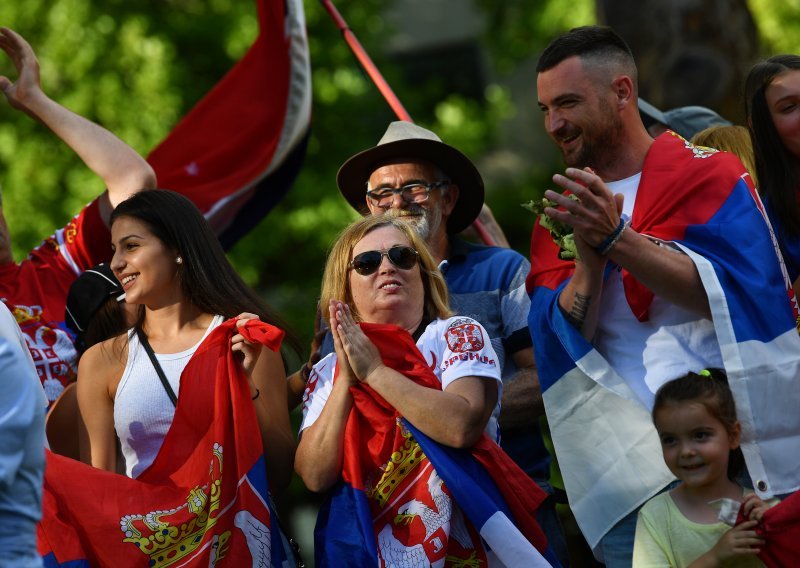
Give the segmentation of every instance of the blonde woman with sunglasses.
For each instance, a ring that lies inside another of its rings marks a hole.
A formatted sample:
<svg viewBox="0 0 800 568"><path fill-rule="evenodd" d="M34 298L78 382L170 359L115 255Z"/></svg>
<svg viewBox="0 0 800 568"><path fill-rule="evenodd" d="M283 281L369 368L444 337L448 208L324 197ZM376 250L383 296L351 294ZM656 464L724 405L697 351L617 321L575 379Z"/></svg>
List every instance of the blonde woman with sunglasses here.
<svg viewBox="0 0 800 568"><path fill-rule="evenodd" d="M365 475L379 477L385 468L380 455L373 456L371 446L346 447L355 397L374 396L428 437L442 445L457 448L472 448L485 432L496 442L497 423L491 416L501 395L500 364L483 325L468 317L453 316L449 308L446 285L425 244L407 222L386 215L363 218L345 229L333 246L325 268L320 303L327 308L336 351L315 364L304 396L303 419L294 468L311 491L319 492L334 490L342 478L345 453L358 452L359 458L378 465ZM385 364L378 349L359 324L395 324L398 337L407 330L428 367L440 384L440 388L426 387ZM390 522L381 530L375 522L379 555L388 562L391 545L400 545L391 534L396 527ZM368 426L360 435L373 440L382 433L380 427L373 432ZM433 495L440 495L438 477L427 479ZM419 516L409 515L407 523L419 522ZM383 431L395 429L394 417Z"/></svg>

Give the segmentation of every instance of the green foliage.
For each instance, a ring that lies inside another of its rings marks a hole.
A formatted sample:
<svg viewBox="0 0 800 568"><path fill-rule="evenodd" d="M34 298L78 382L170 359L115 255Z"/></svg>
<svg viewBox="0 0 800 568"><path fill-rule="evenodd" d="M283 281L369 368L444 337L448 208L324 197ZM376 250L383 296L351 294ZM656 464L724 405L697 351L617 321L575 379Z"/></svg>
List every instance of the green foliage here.
<svg viewBox="0 0 800 568"><path fill-rule="evenodd" d="M542 227L547 229L554 241L560 247L559 258L566 260L578 259L579 257L574 238L574 233L572 227L565 223L554 219L550 217L545 213L545 209L549 207L554 208L558 206L557 202L544 198L537 200L531 200L520 205L525 209L533 213L539 220ZM568 198L578 201L577 196L570 194Z"/></svg>
<svg viewBox="0 0 800 568"><path fill-rule="evenodd" d="M595 5L594 0L574 0L568 3L555 0L542 0L534 2L527 0L476 0L478 4L487 16L487 44L492 50L495 64L499 72L504 73L510 72L523 60L543 49L550 40L557 35L574 27L595 23L594 9Z"/></svg>
<svg viewBox="0 0 800 568"><path fill-rule="evenodd" d="M800 36L797 31L800 27L800 0L749 0L749 6L759 31L763 46L765 56L781 53L800 53Z"/></svg>

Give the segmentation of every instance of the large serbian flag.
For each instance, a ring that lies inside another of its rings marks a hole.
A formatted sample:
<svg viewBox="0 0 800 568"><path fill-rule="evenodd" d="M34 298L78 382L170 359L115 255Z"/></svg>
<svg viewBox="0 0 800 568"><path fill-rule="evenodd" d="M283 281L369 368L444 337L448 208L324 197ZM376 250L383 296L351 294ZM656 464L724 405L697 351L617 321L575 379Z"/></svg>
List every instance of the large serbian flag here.
<svg viewBox="0 0 800 568"><path fill-rule="evenodd" d="M247 53L228 73L183 119L168 136L147 158L157 174L158 186L180 192L190 198L204 214L226 248L257 224L290 188L302 164L309 130L311 102L310 67L302 0L258 0L260 34Z"/></svg>
<svg viewBox="0 0 800 568"><path fill-rule="evenodd" d="M713 320L690 319L672 327L670 337L685 338L670 349L651 349L665 327L652 322L671 319L679 308L654 302L652 292L623 270L621 310L629 310L630 330L646 329L643 348L633 347L628 359L641 366L641 373L620 372L566 320L556 302L575 264L557 259L558 250L547 231L537 223L532 238L528 291L533 295L529 320L546 411L570 503L584 535L594 549L607 529L674 479L663 463L660 444L649 414L655 390L667 380L678 377L682 371L654 380L647 370L653 362L701 371L710 352L726 369L742 426L742 446L749 472L761 497L784 493L800 488L800 461L785 458L800 454L800 341L796 326L796 304L772 232L752 183L736 156L692 145L671 131L656 139L646 157L631 220L633 230L661 240L687 254L695 264L709 300ZM608 263L605 287L615 276L618 267ZM707 342L699 341L699 329L706 329ZM674 361L676 351L693 356ZM602 298L603 303L615 301L611 294Z"/></svg>
<svg viewBox="0 0 800 568"><path fill-rule="evenodd" d="M342 480L320 510L315 537L316 566L416 566L439 565L530 567L551 565L541 554L554 558L535 519L535 512L545 495L486 434L471 451L446 448L419 432L367 385L350 388L355 404L346 424ZM385 363L419 384L435 389L442 388L408 333L392 325L361 324L362 329L378 348Z"/></svg>
<svg viewBox="0 0 800 568"><path fill-rule="evenodd" d="M43 517L38 530L39 550L46 566L113 566L118 567L215 566L286 566L281 537L270 503L260 433L246 378L229 344L235 329L235 320L228 320L213 331L199 347L182 374L179 395L173 423L153 464L136 479L96 469L71 459L48 452L44 486ZM244 335L277 351L283 336L282 330L254 320L242 328Z"/></svg>

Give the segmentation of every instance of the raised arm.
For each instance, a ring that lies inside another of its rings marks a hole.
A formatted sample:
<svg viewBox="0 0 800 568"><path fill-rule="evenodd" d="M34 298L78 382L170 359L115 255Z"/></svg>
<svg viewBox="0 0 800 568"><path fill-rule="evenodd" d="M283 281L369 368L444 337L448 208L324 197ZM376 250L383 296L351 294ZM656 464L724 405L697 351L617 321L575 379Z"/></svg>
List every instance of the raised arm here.
<svg viewBox="0 0 800 568"><path fill-rule="evenodd" d="M24 112L48 127L74 151L92 171L102 178L108 190L102 199L101 213L106 224L113 208L129 196L143 189L152 188L156 185L155 173L148 163L128 145L106 129L67 109L49 98L41 88L38 62L31 46L17 33L7 28L0 28L0 47L10 57L18 72L17 80L13 82L7 77L0 76L0 87L12 107Z"/></svg>

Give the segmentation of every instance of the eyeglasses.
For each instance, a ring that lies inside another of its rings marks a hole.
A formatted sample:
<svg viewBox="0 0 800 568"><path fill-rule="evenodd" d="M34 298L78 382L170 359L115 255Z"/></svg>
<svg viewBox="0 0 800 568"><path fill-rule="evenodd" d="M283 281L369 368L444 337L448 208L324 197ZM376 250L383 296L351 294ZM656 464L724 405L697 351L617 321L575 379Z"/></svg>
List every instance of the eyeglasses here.
<svg viewBox="0 0 800 568"><path fill-rule="evenodd" d="M387 250L374 250L362 252L355 256L348 266L361 275L371 275L378 269L381 264L383 257L386 256L393 265L404 270L408 270L414 267L418 260L418 252L413 248L406 246L396 245Z"/></svg>
<svg viewBox="0 0 800 568"><path fill-rule="evenodd" d="M393 188L385 187L367 191L366 193L372 204L375 206L388 209L392 204L395 194L401 194L404 200L409 203L421 203L427 201L432 190L449 185L450 181L446 180L443 180L427 184L420 182L410 183L398 188Z"/></svg>

